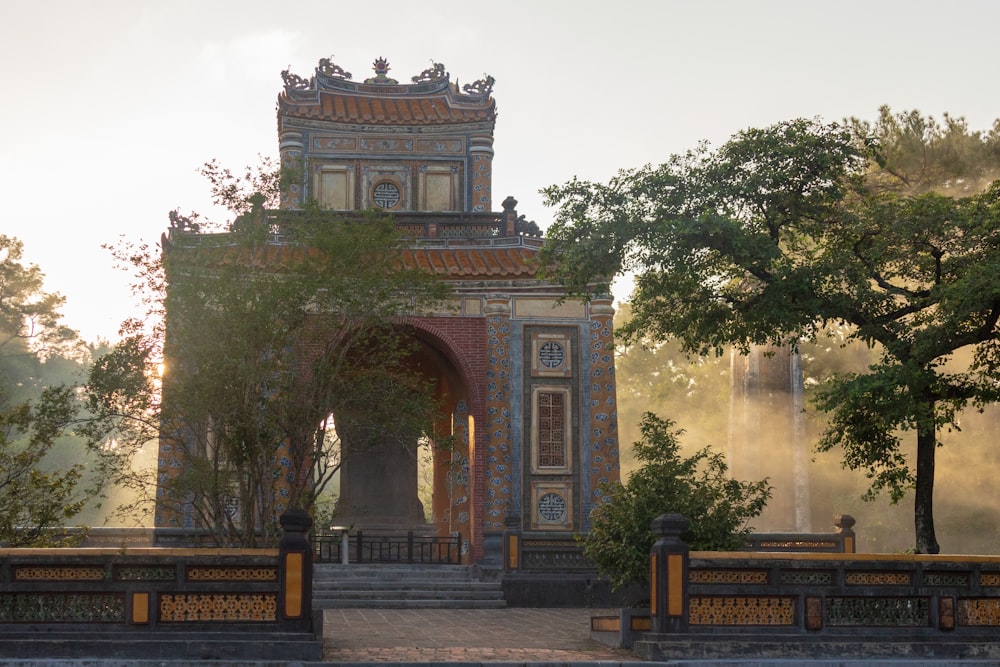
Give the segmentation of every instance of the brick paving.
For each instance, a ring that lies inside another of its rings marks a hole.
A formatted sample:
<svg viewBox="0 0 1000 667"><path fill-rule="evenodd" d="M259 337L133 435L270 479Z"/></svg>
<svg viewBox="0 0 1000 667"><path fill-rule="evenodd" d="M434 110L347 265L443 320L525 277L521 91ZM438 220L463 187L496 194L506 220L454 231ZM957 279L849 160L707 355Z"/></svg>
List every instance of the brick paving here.
<svg viewBox="0 0 1000 667"><path fill-rule="evenodd" d="M590 609L548 609L504 608L499 609L329 609L324 611L324 661L343 663L359 662L384 663L414 662L435 663L460 662L468 663L491 662L555 662L560 663L602 661L618 663L637 660L631 652L613 649L590 639L589 630Z"/></svg>

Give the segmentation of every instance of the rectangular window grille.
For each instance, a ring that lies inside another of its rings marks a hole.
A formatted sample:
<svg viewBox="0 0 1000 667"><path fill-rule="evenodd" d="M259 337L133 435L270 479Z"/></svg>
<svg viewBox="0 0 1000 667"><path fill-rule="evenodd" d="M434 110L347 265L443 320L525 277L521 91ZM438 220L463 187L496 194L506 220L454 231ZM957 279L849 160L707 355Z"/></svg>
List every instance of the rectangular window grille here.
<svg viewBox="0 0 1000 667"><path fill-rule="evenodd" d="M565 394L552 392L540 392L538 396L538 463L540 467L566 467L566 435L565 430L566 418Z"/></svg>

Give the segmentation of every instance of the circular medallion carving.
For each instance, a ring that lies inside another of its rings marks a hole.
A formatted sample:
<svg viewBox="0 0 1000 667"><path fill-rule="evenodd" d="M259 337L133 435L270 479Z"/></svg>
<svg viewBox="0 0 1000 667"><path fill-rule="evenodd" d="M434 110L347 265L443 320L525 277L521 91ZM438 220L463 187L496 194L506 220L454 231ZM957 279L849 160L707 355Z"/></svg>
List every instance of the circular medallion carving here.
<svg viewBox="0 0 1000 667"><path fill-rule="evenodd" d="M390 182L381 182L376 185L373 190L372 197L375 205L381 208L393 208L400 202L400 192L398 187L394 184Z"/></svg>
<svg viewBox="0 0 1000 667"><path fill-rule="evenodd" d="M553 341L549 341L540 346L539 351L539 362L544 366L548 368L557 368L563 364L565 357L565 351L563 347L560 343Z"/></svg>
<svg viewBox="0 0 1000 667"><path fill-rule="evenodd" d="M538 503L538 512L540 517L545 520L554 522L564 520L566 515L566 502L564 498L557 493L551 492L541 496Z"/></svg>

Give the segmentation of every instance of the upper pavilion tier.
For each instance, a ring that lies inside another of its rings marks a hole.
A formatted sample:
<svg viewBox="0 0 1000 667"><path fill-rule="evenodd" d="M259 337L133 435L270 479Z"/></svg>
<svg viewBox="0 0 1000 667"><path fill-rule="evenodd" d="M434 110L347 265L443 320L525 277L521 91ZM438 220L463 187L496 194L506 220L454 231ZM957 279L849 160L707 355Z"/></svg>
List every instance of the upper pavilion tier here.
<svg viewBox="0 0 1000 667"><path fill-rule="evenodd" d="M496 116L495 101L491 96L494 80L491 76L462 86L450 80L450 75L440 63L411 78L411 84L402 84L388 76L389 63L381 57L374 62L375 76L360 82L352 81L352 74L325 58L320 60L313 76L307 79L283 70L284 89L278 100L279 125L285 118L326 121L373 126L452 126L460 124L494 123Z"/></svg>

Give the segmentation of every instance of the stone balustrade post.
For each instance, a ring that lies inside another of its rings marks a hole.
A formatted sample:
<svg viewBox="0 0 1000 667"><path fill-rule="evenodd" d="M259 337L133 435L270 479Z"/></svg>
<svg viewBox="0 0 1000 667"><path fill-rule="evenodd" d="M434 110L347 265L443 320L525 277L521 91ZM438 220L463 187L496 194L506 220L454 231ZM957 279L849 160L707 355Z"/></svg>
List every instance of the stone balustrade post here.
<svg viewBox="0 0 1000 667"><path fill-rule="evenodd" d="M503 548L504 556L504 571L511 571L521 568L520 560L521 548L521 519L519 515L513 514L509 514L505 517L504 544Z"/></svg>
<svg viewBox="0 0 1000 667"><path fill-rule="evenodd" d="M844 553L856 553L856 535L853 528L857 520L852 516L847 514L842 514L834 517L834 524L836 527L836 533L842 536L842 545Z"/></svg>
<svg viewBox="0 0 1000 667"><path fill-rule="evenodd" d="M662 514L652 521L651 526L656 539L650 553L651 575L650 611L652 620L652 631L656 633L681 633L688 631L689 612L688 589L689 549L680 536L690 527L690 520L679 514Z"/></svg>
<svg viewBox="0 0 1000 667"><path fill-rule="evenodd" d="M292 509L281 515L279 519L283 532L279 545L279 560L278 571L280 586L278 609L279 625L287 630L310 631L312 621L312 584L313 554L308 535L312 525L312 520L307 511L300 509Z"/></svg>

